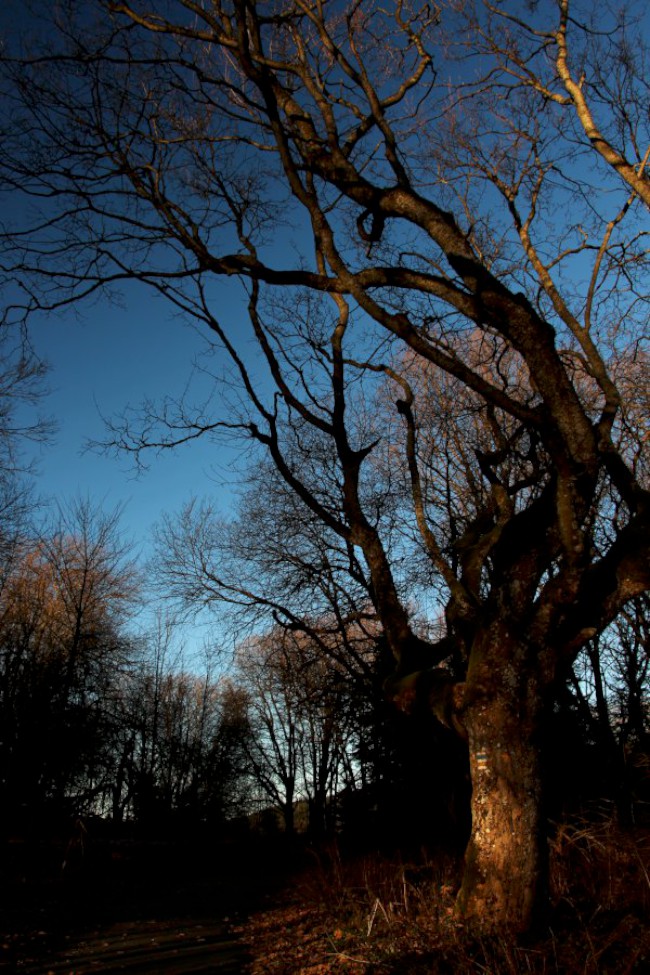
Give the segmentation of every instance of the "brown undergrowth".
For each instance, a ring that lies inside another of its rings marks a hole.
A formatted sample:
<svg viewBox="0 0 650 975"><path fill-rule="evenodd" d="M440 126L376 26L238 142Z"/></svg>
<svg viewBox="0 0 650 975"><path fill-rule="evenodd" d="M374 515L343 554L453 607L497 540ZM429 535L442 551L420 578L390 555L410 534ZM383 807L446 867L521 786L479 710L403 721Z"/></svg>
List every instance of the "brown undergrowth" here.
<svg viewBox="0 0 650 975"><path fill-rule="evenodd" d="M240 931L252 950L251 975L459 975L627 975L650 971L650 832L621 830L612 817L593 822L577 821L557 827L550 843L552 908L548 925L537 940L522 944L511 938L471 938L454 916L454 895L458 878L458 865L446 858L419 857L416 863L376 856L342 862L336 851L318 858L314 867L302 874L275 909L253 916Z"/></svg>

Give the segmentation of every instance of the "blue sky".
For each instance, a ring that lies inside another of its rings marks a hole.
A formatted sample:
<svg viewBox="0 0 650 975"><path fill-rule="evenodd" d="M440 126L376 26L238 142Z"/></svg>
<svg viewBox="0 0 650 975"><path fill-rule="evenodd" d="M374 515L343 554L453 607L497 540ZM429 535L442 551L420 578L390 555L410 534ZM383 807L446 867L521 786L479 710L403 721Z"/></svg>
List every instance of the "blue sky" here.
<svg viewBox="0 0 650 975"><path fill-rule="evenodd" d="M161 455L150 454L148 469L138 474L129 455L109 455L85 448L87 442L106 438L104 418L117 416L126 406L137 407L144 398L156 399L165 394L181 395L192 373L193 363L204 347L203 340L194 328L173 315L171 308L143 288L128 287L119 306L106 301L73 309L66 313L32 320L31 337L37 353L49 363L49 394L42 405L59 426L52 440L33 452L39 468L38 489L41 494L59 501L85 496L108 509L124 504L123 529L146 549L151 528L163 512L175 512L190 496L210 493L227 509L231 500L233 452L200 441ZM229 295L225 303L229 314L244 318L246 311Z"/></svg>
<svg viewBox="0 0 650 975"><path fill-rule="evenodd" d="M154 399L164 394L181 395L187 384L194 362L205 346L197 330L173 315L171 308L142 287L127 287L120 307L106 301L90 306L82 305L63 314L32 319L30 335L35 349L50 365L48 384L50 391L40 406L40 411L51 416L59 427L49 442L25 452L37 462L36 493L53 504L87 498L107 512L124 505L120 523L126 540L133 540L135 552L143 562L151 553L151 529L164 512L176 512L190 497L209 495L226 513L236 496L236 451L199 440L188 446L149 457L149 467L137 474L132 459L125 455L108 455L84 448L88 441L107 437L103 416L117 416L128 404L136 408L145 396ZM204 641L220 634L206 617L207 628L192 621L177 630L177 642L185 648L185 665L203 667L201 652ZM226 281L217 293L221 311L245 323L246 307L234 298L232 287ZM148 603L137 625L149 627L154 603Z"/></svg>

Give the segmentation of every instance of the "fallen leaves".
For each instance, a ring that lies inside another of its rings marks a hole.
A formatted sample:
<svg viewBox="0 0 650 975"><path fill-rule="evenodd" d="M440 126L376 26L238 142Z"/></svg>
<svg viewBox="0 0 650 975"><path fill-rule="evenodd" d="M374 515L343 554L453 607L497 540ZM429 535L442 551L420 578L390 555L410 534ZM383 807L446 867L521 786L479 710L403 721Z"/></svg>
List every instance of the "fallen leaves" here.
<svg viewBox="0 0 650 975"><path fill-rule="evenodd" d="M340 927L332 928L331 918L323 906L317 904L299 905L293 904L279 907L252 917L244 927L243 938L250 946L254 959L249 968L251 975L363 975L369 970L367 961L351 955L349 949L355 940Z"/></svg>

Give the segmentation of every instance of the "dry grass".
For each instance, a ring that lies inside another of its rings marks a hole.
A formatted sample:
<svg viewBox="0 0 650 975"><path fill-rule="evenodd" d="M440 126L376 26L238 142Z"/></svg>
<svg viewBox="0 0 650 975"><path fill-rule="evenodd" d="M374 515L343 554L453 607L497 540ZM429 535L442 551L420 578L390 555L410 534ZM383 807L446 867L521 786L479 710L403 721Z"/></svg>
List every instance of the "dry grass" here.
<svg viewBox="0 0 650 975"><path fill-rule="evenodd" d="M553 909L548 929L536 943L518 944L509 938L471 939L454 917L453 906L458 873L457 866L449 860L420 858L417 864L375 857L343 863L335 851L304 873L274 910L253 916L241 932L252 948L251 975L421 975L610 975L627 975L650 971L650 931L647 919L650 902L650 835L621 831L611 817L594 823L576 822L558 827L550 847Z"/></svg>

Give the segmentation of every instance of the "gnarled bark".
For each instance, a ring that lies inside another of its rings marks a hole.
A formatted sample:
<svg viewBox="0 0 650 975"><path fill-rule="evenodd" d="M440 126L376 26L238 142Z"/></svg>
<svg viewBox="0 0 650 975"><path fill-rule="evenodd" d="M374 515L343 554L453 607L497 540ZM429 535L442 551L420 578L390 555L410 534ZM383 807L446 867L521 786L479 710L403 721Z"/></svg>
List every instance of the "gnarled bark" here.
<svg viewBox="0 0 650 975"><path fill-rule="evenodd" d="M505 621L499 621L489 628L468 671L463 718L468 737L472 794L472 830L466 854L465 871L457 903L458 912L470 925L479 929L510 928L516 931L526 931L543 909L545 898L545 834L541 802L542 794L540 737L543 708L543 694L530 648L517 639Z"/></svg>

